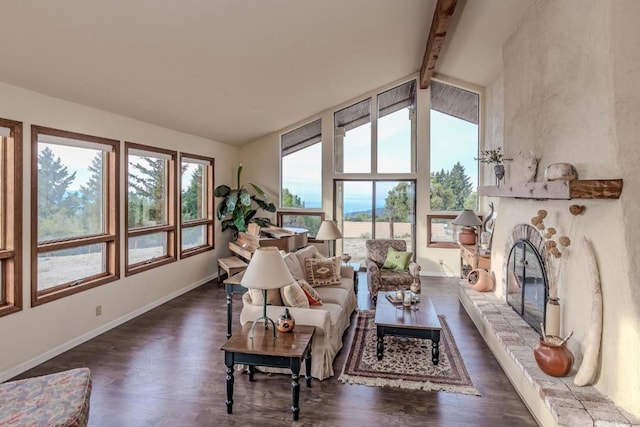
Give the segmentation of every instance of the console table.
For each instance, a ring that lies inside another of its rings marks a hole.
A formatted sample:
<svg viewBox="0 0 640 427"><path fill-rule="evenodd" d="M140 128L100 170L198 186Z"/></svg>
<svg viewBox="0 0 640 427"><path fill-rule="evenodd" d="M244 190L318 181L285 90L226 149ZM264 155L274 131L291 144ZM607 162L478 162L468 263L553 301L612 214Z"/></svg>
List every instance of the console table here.
<svg viewBox="0 0 640 427"><path fill-rule="evenodd" d="M487 270L491 270L491 259L490 255L475 254L476 248L474 245L464 245L460 244L460 278L466 278L469 272L474 269L479 268Z"/></svg>

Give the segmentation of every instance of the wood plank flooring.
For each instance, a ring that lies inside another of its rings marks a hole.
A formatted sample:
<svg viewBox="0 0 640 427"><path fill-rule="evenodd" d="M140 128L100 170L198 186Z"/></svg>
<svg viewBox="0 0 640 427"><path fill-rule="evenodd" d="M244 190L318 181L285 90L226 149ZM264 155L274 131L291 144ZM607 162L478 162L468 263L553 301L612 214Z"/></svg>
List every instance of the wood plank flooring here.
<svg viewBox="0 0 640 427"><path fill-rule="evenodd" d="M84 366L91 368L93 379L90 416L90 427L144 426L280 426L284 425L319 426L535 426L536 422L518 396L457 299L456 285L448 279L422 278L422 288L431 298L438 313L445 315L470 375L482 397L440 392L415 391L343 384L337 380L343 366L353 334L353 324L344 337L345 346L334 362L335 376L321 382L313 380L311 389L301 385L299 422L291 421L289 376L256 374L256 382L250 384L246 374L235 374L234 413L228 416L224 402L226 395L224 357L220 348L225 341L226 327L225 295L222 286L212 283L200 287L44 363L18 376L24 378ZM360 272L359 308L371 309L366 286L366 275ZM234 315L236 328L242 303L239 294L234 299Z"/></svg>

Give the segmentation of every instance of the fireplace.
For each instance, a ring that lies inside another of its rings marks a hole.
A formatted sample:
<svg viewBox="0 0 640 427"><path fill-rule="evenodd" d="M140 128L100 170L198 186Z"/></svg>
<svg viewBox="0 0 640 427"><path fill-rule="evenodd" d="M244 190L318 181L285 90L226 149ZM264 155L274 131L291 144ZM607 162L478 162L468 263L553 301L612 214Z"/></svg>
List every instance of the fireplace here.
<svg viewBox="0 0 640 427"><path fill-rule="evenodd" d="M505 293L507 302L536 332L541 333L540 325L544 322L546 302L548 294L548 285L542 253L544 243L537 229L528 225L522 224L515 227L507 245L506 251L508 255L505 267Z"/></svg>

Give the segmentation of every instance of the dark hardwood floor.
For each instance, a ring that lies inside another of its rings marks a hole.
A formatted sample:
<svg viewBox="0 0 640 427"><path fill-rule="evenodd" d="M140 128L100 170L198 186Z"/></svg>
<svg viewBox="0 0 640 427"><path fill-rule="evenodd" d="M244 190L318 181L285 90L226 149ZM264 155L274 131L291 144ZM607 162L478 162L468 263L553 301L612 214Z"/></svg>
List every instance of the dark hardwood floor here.
<svg viewBox="0 0 640 427"><path fill-rule="evenodd" d="M22 374L20 378L46 374L82 366L90 367L94 379L89 424L96 427L133 426L280 426L285 425L316 426L535 426L536 422L520 399L457 299L456 285L447 279L422 278L423 291L431 297L437 311L446 317L471 377L482 397L442 392L429 392L342 384L337 379L342 369L353 333L353 324L344 337L345 346L334 362L335 376L321 382L314 380L310 389L301 384L300 403L300 422L291 421L289 376L256 374L257 382L249 383L246 374L235 374L234 414L228 416L224 402L226 395L224 357L220 347L225 342L226 326L225 294L223 288L214 283L204 285L46 362ZM360 272L359 308L371 309L366 287L366 276ZM234 299L234 315L236 328L242 303L239 294Z"/></svg>

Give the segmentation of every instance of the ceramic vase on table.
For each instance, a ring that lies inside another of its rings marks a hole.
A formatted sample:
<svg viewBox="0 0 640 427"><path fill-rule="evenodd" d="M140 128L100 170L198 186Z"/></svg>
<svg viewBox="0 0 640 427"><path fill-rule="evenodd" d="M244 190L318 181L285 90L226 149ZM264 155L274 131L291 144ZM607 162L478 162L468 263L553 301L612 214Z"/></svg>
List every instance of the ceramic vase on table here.
<svg viewBox="0 0 640 427"><path fill-rule="evenodd" d="M560 336L560 308L559 299L555 298L549 298L546 304L545 325L545 334L553 336Z"/></svg>
<svg viewBox="0 0 640 427"><path fill-rule="evenodd" d="M276 324L276 328L281 332L285 333L293 330L295 325L295 321L286 307L284 311L280 316Z"/></svg>
<svg viewBox="0 0 640 427"><path fill-rule="evenodd" d="M574 360L573 355L564 342L561 344L548 344L542 336L534 349L534 357L540 369L545 373L552 376L559 377L567 375L571 370ZM560 337L551 336L547 335L547 340L553 342L561 342Z"/></svg>

